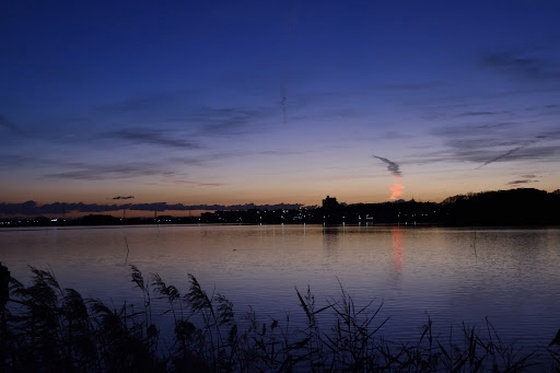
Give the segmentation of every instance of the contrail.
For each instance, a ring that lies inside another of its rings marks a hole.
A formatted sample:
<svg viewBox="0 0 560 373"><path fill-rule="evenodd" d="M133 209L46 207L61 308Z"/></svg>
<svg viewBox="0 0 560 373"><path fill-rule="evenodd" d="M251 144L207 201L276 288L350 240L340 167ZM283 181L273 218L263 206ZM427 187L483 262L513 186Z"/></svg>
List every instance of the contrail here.
<svg viewBox="0 0 560 373"><path fill-rule="evenodd" d="M402 173L401 173L399 164L396 163L386 158L374 155L373 156L373 157L382 161L387 164L387 170L392 173L393 176L397 176L398 177L402 176Z"/></svg>
<svg viewBox="0 0 560 373"><path fill-rule="evenodd" d="M506 157L528 146L534 142L532 142L515 148L508 151L482 164L475 168L475 170L497 161Z"/></svg>
<svg viewBox="0 0 560 373"><path fill-rule="evenodd" d="M387 170L392 174L395 179L395 183L393 185L390 189L392 193L389 200L395 200L402 195L402 191L405 187L399 183L402 175L399 164L396 163L386 158L374 155L372 156L377 159L378 159L387 164Z"/></svg>

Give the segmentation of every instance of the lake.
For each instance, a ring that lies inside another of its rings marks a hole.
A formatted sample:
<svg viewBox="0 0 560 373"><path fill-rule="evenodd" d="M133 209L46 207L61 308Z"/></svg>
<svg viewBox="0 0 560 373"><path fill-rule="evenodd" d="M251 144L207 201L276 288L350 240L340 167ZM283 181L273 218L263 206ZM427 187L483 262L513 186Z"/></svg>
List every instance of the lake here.
<svg viewBox="0 0 560 373"><path fill-rule="evenodd" d="M375 298L374 306L383 304L378 318L391 317L381 331L389 340L415 340L429 316L437 333L448 335L450 326L460 327L461 322L484 329L487 317L503 340L520 346L545 348L560 327L560 229L490 229L411 227L290 225L280 226L156 225L152 226L64 227L0 230L0 261L9 268L13 277L25 283L30 279L29 265L53 271L63 287L75 288L85 297L95 297L116 305L140 299L141 293L131 283L129 265L134 264L146 275L157 272L166 283L176 285L184 294L188 284L187 273L192 273L208 293L216 292L224 295L234 303L235 311L241 315L252 307L260 317L278 317L302 314L294 287L303 292L310 286L320 307L339 295L341 284L360 306Z"/></svg>

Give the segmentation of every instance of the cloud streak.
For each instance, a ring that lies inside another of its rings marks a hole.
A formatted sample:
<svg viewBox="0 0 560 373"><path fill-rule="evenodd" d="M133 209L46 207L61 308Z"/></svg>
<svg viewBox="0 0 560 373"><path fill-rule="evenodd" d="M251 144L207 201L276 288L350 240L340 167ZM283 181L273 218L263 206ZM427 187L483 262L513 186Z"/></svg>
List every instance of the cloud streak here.
<svg viewBox="0 0 560 373"><path fill-rule="evenodd" d="M507 183L507 185L512 186L519 186L523 184L536 183L540 182L537 180L533 180L517 179L519 180L514 180Z"/></svg>
<svg viewBox="0 0 560 373"><path fill-rule="evenodd" d="M552 61L548 60L542 56L538 56L533 53L521 53L509 52L487 54L483 59L482 65L489 68L495 69L499 71L527 78L538 79L543 79L556 78L560 77L560 72L557 65Z"/></svg>
<svg viewBox="0 0 560 373"><path fill-rule="evenodd" d="M199 144L193 141L189 141L174 137L165 136L164 131L160 131L136 128L129 128L103 134L103 137L107 137L119 140L123 140L137 144L148 144L174 148L187 149L196 149L200 148Z"/></svg>
<svg viewBox="0 0 560 373"><path fill-rule="evenodd" d="M289 204L282 203L276 204L257 205L253 203L233 205L221 205L217 204L209 205L185 205L180 203L176 204L168 204L165 202L126 204L88 204L80 202L75 203L63 202L58 202L40 205L34 201L28 201L21 203L0 203L0 214L11 216L30 216L53 215L60 215L73 212L88 213L103 213L119 211L123 209L142 211L191 211L195 210L204 211L229 210L268 209L297 209L304 205L299 203Z"/></svg>
<svg viewBox="0 0 560 373"><path fill-rule="evenodd" d="M525 175L521 175L519 179L513 180L505 184L508 186L517 187L519 187L525 184L535 183L539 183L540 181L537 177L537 175L531 174L527 174Z"/></svg>
<svg viewBox="0 0 560 373"><path fill-rule="evenodd" d="M165 168L163 164L137 162L135 163L130 163L113 165L109 164L86 164L82 163L74 164L60 165L59 168L70 169L44 175L50 178L56 178L78 180L122 179L134 177L151 176L168 176L175 175L175 172Z"/></svg>
<svg viewBox="0 0 560 373"><path fill-rule="evenodd" d="M556 162L560 153L560 148L557 143L560 139L560 131L553 126L556 121L555 105L538 105L502 111L498 109L494 111L476 110L465 111L461 110L459 115L448 114L441 125L432 129L431 134L441 139L444 147L430 153L416 154L415 159L424 163L447 162L468 162L475 163L474 169L479 169L496 162L508 162L522 160L535 160L541 162ZM469 118L480 117L480 121L462 120L460 119Z"/></svg>
<svg viewBox="0 0 560 373"><path fill-rule="evenodd" d="M386 158L374 155L372 157L380 160L386 164L387 164L387 170L394 176L398 177L402 176L402 173L401 173L399 164L396 163Z"/></svg>
<svg viewBox="0 0 560 373"><path fill-rule="evenodd" d="M111 115L145 113L151 113L155 112L160 113L168 113L171 111L175 112L180 108L184 108L195 96L197 92L185 90L173 91L156 92L148 94L132 96L127 99L115 102L111 104L99 106L97 110L103 113L107 113Z"/></svg>
<svg viewBox="0 0 560 373"><path fill-rule="evenodd" d="M211 107L199 109L197 113L189 118L189 121L195 124L197 128L194 133L197 136L210 137L214 138L219 137L227 137L243 135L249 133L253 133L261 128L256 126L256 123L270 116L270 110L260 109L250 109L233 107L217 108Z"/></svg>
<svg viewBox="0 0 560 373"><path fill-rule="evenodd" d="M2 115L0 115L0 127L3 127L7 129L15 132L19 132L19 128L5 117Z"/></svg>
<svg viewBox="0 0 560 373"><path fill-rule="evenodd" d="M517 152L525 148L530 145L530 143L512 149L502 154L501 154L494 158L489 160L475 168L475 169L479 169L485 166L490 164L508 157L512 154Z"/></svg>
<svg viewBox="0 0 560 373"><path fill-rule="evenodd" d="M8 130L9 131L22 136L26 136L27 134L17 125L3 115L0 115L0 128L4 128Z"/></svg>

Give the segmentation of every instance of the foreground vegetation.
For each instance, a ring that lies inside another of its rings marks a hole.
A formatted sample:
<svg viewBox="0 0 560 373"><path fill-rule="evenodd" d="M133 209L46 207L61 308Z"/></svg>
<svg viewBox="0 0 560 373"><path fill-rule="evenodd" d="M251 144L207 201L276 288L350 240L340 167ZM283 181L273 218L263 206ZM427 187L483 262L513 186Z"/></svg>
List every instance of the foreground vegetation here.
<svg viewBox="0 0 560 373"><path fill-rule="evenodd" d="M537 363L546 362L538 370L558 371L560 367L560 353L555 345L543 353L519 351L514 345L504 344L490 323L480 330L462 324L443 339L433 334L432 321L428 318L416 340L406 343L396 343L384 338L381 332L386 320L379 316L381 305L367 304L359 307L341 285L339 299L318 307L309 288L303 293L296 289L294 297L299 302L306 325L292 326L289 315L281 320L270 318L263 321L252 311L239 317L234 311L232 303L223 295L206 293L194 276L190 275L187 292L182 295L174 285L167 285L158 274L144 277L137 267L130 266L132 283L141 291L143 301L141 305L126 304L111 307L97 299L85 299L74 289L62 288L52 272L31 267L32 282L27 286L10 277L5 267L2 273L0 304L0 371L21 372L35 371L52 372L337 372L345 371L378 372L521 372L537 370ZM165 314L173 330L162 331L153 322L155 300L167 303Z"/></svg>

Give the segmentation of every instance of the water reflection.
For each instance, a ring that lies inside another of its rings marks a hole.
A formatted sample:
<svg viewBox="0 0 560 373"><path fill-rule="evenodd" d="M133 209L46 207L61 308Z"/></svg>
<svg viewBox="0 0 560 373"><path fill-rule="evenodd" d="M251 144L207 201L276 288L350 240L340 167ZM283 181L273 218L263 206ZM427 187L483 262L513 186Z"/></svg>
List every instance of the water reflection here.
<svg viewBox="0 0 560 373"><path fill-rule="evenodd" d="M338 227L323 227L323 247L328 257L329 256L334 256L339 246L339 235L344 232Z"/></svg>
<svg viewBox="0 0 560 373"><path fill-rule="evenodd" d="M320 305L338 293L340 280L360 305L376 297L384 302L383 312L393 320L384 327L384 333L407 340L426 321L426 312L447 332L449 324L458 325L463 321L474 325L489 317L505 340L532 345L536 343L547 344L558 327L557 316L560 312L560 298L553 296L560 292L558 265L560 261L560 229L523 230L493 229L461 229L354 226L208 226L133 227L30 230L0 230L0 258L15 278L26 283L31 275L27 265L52 269L64 286L76 288L87 297L100 298L117 304L137 301L139 293L131 284L126 262L137 265L144 273L160 273L166 282L185 290L187 273L193 273L207 289L215 289L229 298L241 313L250 306L264 314L299 314L301 308L294 298L294 285L303 288L310 285Z"/></svg>
<svg viewBox="0 0 560 373"><path fill-rule="evenodd" d="M404 239L404 235L401 226L395 226L391 228L392 243L393 255L394 271L397 278L401 276L403 268Z"/></svg>

